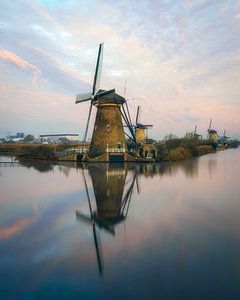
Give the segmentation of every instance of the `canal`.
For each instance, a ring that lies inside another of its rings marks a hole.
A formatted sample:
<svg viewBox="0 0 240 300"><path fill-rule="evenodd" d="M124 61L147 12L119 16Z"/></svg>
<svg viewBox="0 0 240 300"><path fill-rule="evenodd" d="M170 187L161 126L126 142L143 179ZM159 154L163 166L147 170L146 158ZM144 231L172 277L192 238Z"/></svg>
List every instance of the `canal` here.
<svg viewBox="0 0 240 300"><path fill-rule="evenodd" d="M240 149L231 149L184 162L153 164L104 164L78 165L74 163L64 163L60 165L48 162L21 161L13 163L10 157L0 157L0 299L173 299L240 299Z"/></svg>

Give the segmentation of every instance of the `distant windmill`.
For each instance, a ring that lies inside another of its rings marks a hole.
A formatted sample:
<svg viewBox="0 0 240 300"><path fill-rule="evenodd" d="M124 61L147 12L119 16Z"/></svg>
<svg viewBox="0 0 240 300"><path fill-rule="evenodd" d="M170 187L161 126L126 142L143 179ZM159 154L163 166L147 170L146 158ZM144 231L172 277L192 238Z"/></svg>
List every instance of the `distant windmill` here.
<svg viewBox="0 0 240 300"><path fill-rule="evenodd" d="M115 89L106 90L98 89L102 67L103 51L103 42L99 46L99 47L95 72L93 83L92 92L85 94L76 95L76 103L82 103L80 102L90 101L90 104L87 121L84 137L84 141L86 141L92 109L93 105L97 107L97 112L89 152L91 156L96 157L106 152L111 152L111 149L122 149L122 152L125 152L126 142L123 128L122 117L129 128L131 134L131 138L135 143L135 136L131 126L131 122L129 118L129 114L125 110L123 105L126 104L125 98L115 93Z"/></svg>
<svg viewBox="0 0 240 300"><path fill-rule="evenodd" d="M226 129L224 129L223 136L223 138L228 140L229 139L231 138L228 136L226 136Z"/></svg>
<svg viewBox="0 0 240 300"><path fill-rule="evenodd" d="M197 125L195 125L194 132L194 137L193 135L194 139L200 139L201 138L202 140L202 135L198 134L197 131Z"/></svg>
<svg viewBox="0 0 240 300"><path fill-rule="evenodd" d="M220 138L221 143L224 144L228 144L229 142L230 137L228 136L226 136L226 129L224 129L223 136L221 137Z"/></svg>
<svg viewBox="0 0 240 300"><path fill-rule="evenodd" d="M136 124L134 125L135 129L135 134L137 142L142 143L144 143L148 137L148 129L153 127L153 125L149 125L140 123L139 121L140 117L139 118L140 112L140 107L139 105L137 109L136 120Z"/></svg>
<svg viewBox="0 0 240 300"><path fill-rule="evenodd" d="M194 134L195 135L197 131L197 125L195 125Z"/></svg>
<svg viewBox="0 0 240 300"><path fill-rule="evenodd" d="M211 130L212 121L212 117L210 120L209 126L207 132L208 132L207 135L207 139L211 142L218 143L219 138L218 135L217 131L212 129Z"/></svg>

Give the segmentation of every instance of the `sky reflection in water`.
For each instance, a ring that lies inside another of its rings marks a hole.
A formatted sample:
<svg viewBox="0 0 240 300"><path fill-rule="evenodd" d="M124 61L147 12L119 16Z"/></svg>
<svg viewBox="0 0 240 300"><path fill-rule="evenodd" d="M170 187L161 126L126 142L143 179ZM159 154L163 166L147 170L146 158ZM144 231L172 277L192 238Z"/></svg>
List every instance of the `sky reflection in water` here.
<svg viewBox="0 0 240 300"><path fill-rule="evenodd" d="M239 299L240 293L240 226L239 215L240 209L239 188L240 153L239 149L205 156L198 159L178 163L126 165L110 165L104 164L77 166L72 163L57 165L41 162L20 162L20 166L1 165L0 176L1 199L0 204L0 299L51 297L87 299L145 299Z"/></svg>

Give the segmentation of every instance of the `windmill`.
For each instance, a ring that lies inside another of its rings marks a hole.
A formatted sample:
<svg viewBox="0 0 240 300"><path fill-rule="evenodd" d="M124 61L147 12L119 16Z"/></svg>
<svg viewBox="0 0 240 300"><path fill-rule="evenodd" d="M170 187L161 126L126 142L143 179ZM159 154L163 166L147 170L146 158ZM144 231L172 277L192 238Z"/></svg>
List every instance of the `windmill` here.
<svg viewBox="0 0 240 300"><path fill-rule="evenodd" d="M82 172L88 203L90 213L90 217L78 210L76 212L76 217L78 221L86 223L92 226L94 242L99 272L101 275L103 271L103 262L100 244L100 238L97 234L97 228L101 230L101 229L115 237L115 231L114 226L124 221L127 217L135 183L137 184L137 177L136 169L130 181L126 182L127 172L123 166L108 166L100 164L101 165L89 166L89 172L91 177L96 203L96 211L93 210L90 198L89 191L83 168ZM138 184L136 189L139 191Z"/></svg>
<svg viewBox="0 0 240 300"><path fill-rule="evenodd" d="M207 132L207 138L210 142L217 143L218 143L219 138L218 135L217 131L213 129L211 129L212 121L212 117L210 120L209 126Z"/></svg>
<svg viewBox="0 0 240 300"><path fill-rule="evenodd" d="M138 106L137 111L135 123L135 126L134 124L136 140L139 143L145 143L147 138L148 138L148 129L153 127L153 125L151 125L143 124L139 122L140 117L140 106Z"/></svg>
<svg viewBox="0 0 240 300"><path fill-rule="evenodd" d="M138 155L143 158L146 159L155 159L157 155L157 149L155 145L151 142L148 141L148 129L153 127L153 125L145 124L143 124L139 122L140 110L140 106L138 106L136 116L135 124L131 125L134 130L137 147Z"/></svg>
<svg viewBox="0 0 240 300"><path fill-rule="evenodd" d="M95 158L105 153L109 154L109 158L103 158L103 160L111 160L111 154L114 153L114 154L118 153L120 160L124 160L124 154L126 150L126 143L122 120L123 118L129 129L131 134L131 138L135 141L135 136L131 126L131 122L127 112L123 106L126 102L125 98L115 93L115 89L105 90L99 89L101 70L102 70L103 50L103 42L99 46L99 47L95 72L92 89L91 93L76 95L76 103L80 103L90 101L89 109L84 137L84 142L86 142L90 119L93 105L97 107L97 111L89 152L89 157ZM114 155L115 159L116 155Z"/></svg>
<svg viewBox="0 0 240 300"><path fill-rule="evenodd" d="M228 136L226 136L226 129L224 129L223 136L221 137L220 138L221 143L227 145L229 144L229 141L230 137Z"/></svg>
<svg viewBox="0 0 240 300"><path fill-rule="evenodd" d="M198 134L197 131L197 125L195 125L194 132L194 136L193 134L194 139L200 139L201 138L202 140L202 135Z"/></svg>

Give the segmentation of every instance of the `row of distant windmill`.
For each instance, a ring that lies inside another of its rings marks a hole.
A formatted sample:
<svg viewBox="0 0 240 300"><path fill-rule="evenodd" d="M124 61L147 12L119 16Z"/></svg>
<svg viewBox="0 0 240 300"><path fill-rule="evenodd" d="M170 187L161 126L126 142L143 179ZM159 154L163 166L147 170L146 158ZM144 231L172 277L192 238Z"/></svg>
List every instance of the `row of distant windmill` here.
<svg viewBox="0 0 240 300"><path fill-rule="evenodd" d="M212 129L212 117L210 120L209 126L207 130L207 134L206 139L212 142L220 143L224 143L223 144L228 142L230 138L229 136L226 136L226 129L224 129L223 134L222 136L219 136L217 131L214 129ZM197 125L196 124L194 130L193 134L193 137L197 139L202 139L202 135L197 133Z"/></svg>
<svg viewBox="0 0 240 300"><path fill-rule="evenodd" d="M90 104L84 137L84 142L86 143L90 120L93 106L97 107L97 111L90 146L87 153L81 156L81 160L110 161L128 161L135 160L140 158L145 159L153 159L156 157L157 149L153 144L147 142L147 130L154 125L143 124L139 122L140 107L138 105L135 124L133 122L129 110L128 104L126 99L115 92L115 89L105 90L99 89L100 79L102 67L103 53L103 42L99 46L92 90L90 93L81 94L76 96L76 103L81 103L89 100ZM211 118L208 130L208 139L216 143L219 138L216 131L211 128L212 120ZM197 133L197 128L195 126L194 137L201 137ZM125 136L127 136L130 143L127 144ZM124 131L124 128L128 128L128 133ZM227 138L224 131L224 139L227 140Z"/></svg>

